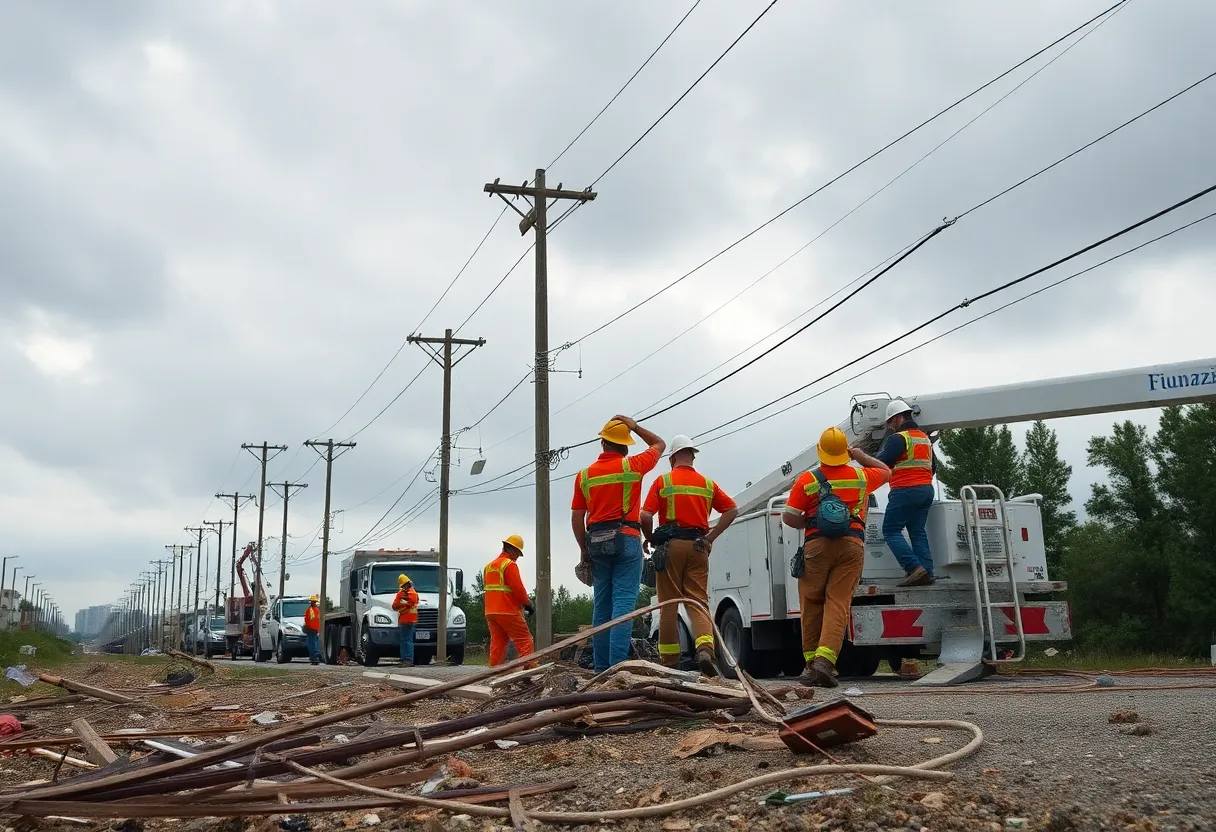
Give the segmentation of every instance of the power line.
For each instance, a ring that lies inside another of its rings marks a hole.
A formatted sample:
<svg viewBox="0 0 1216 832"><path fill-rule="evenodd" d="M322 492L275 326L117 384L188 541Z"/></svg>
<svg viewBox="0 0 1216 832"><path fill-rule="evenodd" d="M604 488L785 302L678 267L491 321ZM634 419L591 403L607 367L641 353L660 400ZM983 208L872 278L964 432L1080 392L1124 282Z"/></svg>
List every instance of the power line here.
<svg viewBox="0 0 1216 832"><path fill-rule="evenodd" d="M590 187L594 187L625 158L660 124L732 50L759 22L777 4L778 0L772 0L744 30L694 82L615 160L593 181Z"/></svg>
<svg viewBox="0 0 1216 832"><path fill-rule="evenodd" d="M491 298L506 280L523 261L536 245L534 241L520 256L504 274L472 311L453 332L453 334L458 334Z"/></svg>
<svg viewBox="0 0 1216 832"><path fill-rule="evenodd" d="M1135 246L1079 271L1059 279L941 333L915 346L888 358L854 375L816 393L726 433L698 442L699 446L708 444L735 434L789 411L823 395L971 325L1092 271L1216 216L1213 212ZM838 368L828 375L835 375L866 357L864 356ZM712 428L696 435L699 438L720 429ZM910 332L901 337L909 337Z"/></svg>
<svg viewBox="0 0 1216 832"><path fill-rule="evenodd" d="M624 311L570 343L578 343L597 334L653 300L712 263L765 228L783 217L816 195L939 118L1096 21L1108 15L1130 0L1121 0L1112 6L1061 36L904 133L799 199L792 204L690 270Z"/></svg>
<svg viewBox="0 0 1216 832"><path fill-rule="evenodd" d="M402 500L415 483L434 455L434 450L420 465L407 485L397 498L372 526L357 542L347 549L342 551L349 551L365 543L372 535L384 520Z"/></svg>
<svg viewBox="0 0 1216 832"><path fill-rule="evenodd" d="M591 120L547 166L550 170L583 136L625 91L663 47L676 33L692 13L700 4L702 0L696 0L674 27L617 92Z"/></svg>

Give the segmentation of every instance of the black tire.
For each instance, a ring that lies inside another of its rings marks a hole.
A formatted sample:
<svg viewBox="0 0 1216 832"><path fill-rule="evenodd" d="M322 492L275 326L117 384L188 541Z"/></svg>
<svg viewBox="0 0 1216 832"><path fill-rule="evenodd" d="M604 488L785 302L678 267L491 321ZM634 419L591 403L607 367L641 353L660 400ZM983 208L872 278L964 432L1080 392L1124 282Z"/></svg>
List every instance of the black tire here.
<svg viewBox="0 0 1216 832"><path fill-rule="evenodd" d="M871 647L856 647L847 641L842 648L837 664L837 672L842 677L869 677L875 674L883 658L883 653L879 648Z"/></svg>
<svg viewBox="0 0 1216 832"><path fill-rule="evenodd" d="M744 628L740 612L732 605L727 605L718 621L718 626L722 634L724 646L728 648L740 665L749 673L753 672L755 660L751 646L750 631ZM727 679L738 679L735 669L727 659L720 646L717 651L719 672Z"/></svg>
<svg viewBox="0 0 1216 832"><path fill-rule="evenodd" d="M434 656L433 652L420 651L415 647L415 656L414 660L415 666L424 666L430 664Z"/></svg>
<svg viewBox="0 0 1216 832"><path fill-rule="evenodd" d="M448 660L450 665L457 666L464 665L465 645L452 646L448 650Z"/></svg>
<svg viewBox="0 0 1216 832"><path fill-rule="evenodd" d="M291 656L285 651L283 639L280 637L276 645L274 657L276 662L280 664L284 664L291 661Z"/></svg>
<svg viewBox="0 0 1216 832"><path fill-rule="evenodd" d="M229 654L232 661L238 661L241 655L241 644L239 639L229 640Z"/></svg>
<svg viewBox="0 0 1216 832"><path fill-rule="evenodd" d="M324 662L330 665L337 665L341 647L340 641L341 637L341 631L339 627L331 625L326 628Z"/></svg>
<svg viewBox="0 0 1216 832"><path fill-rule="evenodd" d="M374 667L378 666L380 657L375 644L371 640L370 631L370 627L365 623L360 636L358 655L361 664L366 667Z"/></svg>
<svg viewBox="0 0 1216 832"><path fill-rule="evenodd" d="M783 673L788 678L794 678L800 675L806 669L806 663L800 643L792 647L788 647L781 652Z"/></svg>
<svg viewBox="0 0 1216 832"><path fill-rule="evenodd" d="M258 657L257 656L258 662L264 663L269 662L273 655L273 650L259 650Z"/></svg>

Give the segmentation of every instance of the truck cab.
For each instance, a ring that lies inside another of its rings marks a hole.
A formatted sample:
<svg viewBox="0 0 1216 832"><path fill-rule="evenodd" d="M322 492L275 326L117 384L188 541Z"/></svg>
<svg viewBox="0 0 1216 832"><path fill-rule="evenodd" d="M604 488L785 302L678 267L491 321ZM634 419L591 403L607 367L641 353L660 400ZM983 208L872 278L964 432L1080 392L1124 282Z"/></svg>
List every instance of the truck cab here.
<svg viewBox="0 0 1216 832"><path fill-rule="evenodd" d="M302 596L286 596L281 598L272 599L271 603L258 622L259 645L262 655L272 655L279 664L290 662L292 658L309 656L303 628L305 612L310 604L308 597Z"/></svg>
<svg viewBox="0 0 1216 832"><path fill-rule="evenodd" d="M325 616L326 663L336 663L339 652L343 647L364 666L376 666L381 658L399 656L398 613L391 607L399 589L398 575L408 575L419 598L418 621L414 631L415 664L425 664L435 657L438 637L440 574L437 551L380 550L376 551L357 551L341 563L341 608ZM463 589L463 570L451 569L446 577L448 604L446 619L447 658L453 664L463 664L465 650L466 618L463 610L451 605L451 597Z"/></svg>

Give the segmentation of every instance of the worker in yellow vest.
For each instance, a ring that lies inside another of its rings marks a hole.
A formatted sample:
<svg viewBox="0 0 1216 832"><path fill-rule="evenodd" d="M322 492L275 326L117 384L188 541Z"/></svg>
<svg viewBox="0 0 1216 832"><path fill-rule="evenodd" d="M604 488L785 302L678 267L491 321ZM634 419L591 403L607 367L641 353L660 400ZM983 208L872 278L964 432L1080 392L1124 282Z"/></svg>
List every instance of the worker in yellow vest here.
<svg viewBox="0 0 1216 832"><path fill-rule="evenodd" d="M524 541L520 535L512 535L504 539L502 553L484 568L483 577L485 592L485 614L491 637L490 645L489 666L496 666L504 663L509 643L514 641L519 658L534 653L534 643L524 616L532 617L534 609L525 587L516 560L523 555Z"/></svg>
<svg viewBox="0 0 1216 832"><path fill-rule="evenodd" d="M398 612L398 623L400 662L402 667L412 667L414 663L414 644L415 632L418 619L419 596L408 576L401 574L398 578L399 590L392 603L392 609Z"/></svg>
<svg viewBox="0 0 1216 832"><path fill-rule="evenodd" d="M693 466L698 450L688 436L678 435L672 439L670 458L671 471L654 482L643 505L640 519L644 537L655 547L652 559L655 565L657 597L660 602L684 596L708 605L709 558L713 542L737 517L737 505L714 481L697 472ZM711 620L702 609L690 606L686 608L693 629L695 660L704 676L716 676L715 646ZM658 647L662 664L677 667L680 661L678 610L674 605L660 608L659 640ZM721 515L711 530L708 520L713 510ZM656 515L662 521L658 529L652 528Z"/></svg>
<svg viewBox="0 0 1216 832"><path fill-rule="evenodd" d="M930 439L914 421L912 407L897 398L889 403L886 412L886 423L891 432L875 457L891 468L890 490L883 518L882 532L885 542L905 572L905 578L896 585L902 587L919 586L934 583L934 565L926 531L926 525L935 494L932 482L936 467ZM902 535L906 527L908 540Z"/></svg>

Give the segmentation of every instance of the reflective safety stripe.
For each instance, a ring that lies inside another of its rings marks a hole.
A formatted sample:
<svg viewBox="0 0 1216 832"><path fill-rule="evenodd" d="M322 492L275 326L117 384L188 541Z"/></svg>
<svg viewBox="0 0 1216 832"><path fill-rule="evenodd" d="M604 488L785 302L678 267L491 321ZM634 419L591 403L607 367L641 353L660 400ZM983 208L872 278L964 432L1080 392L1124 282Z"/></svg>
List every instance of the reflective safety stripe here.
<svg viewBox="0 0 1216 832"><path fill-rule="evenodd" d="M714 635L704 635L696 638L694 647L699 648L706 645L713 647L715 642L714 642Z"/></svg>
<svg viewBox="0 0 1216 832"><path fill-rule="evenodd" d="M853 476L843 477L838 479L824 475L835 493L847 504L851 501L848 496L837 493L841 491L854 490L858 491L856 503L850 510L851 514L860 519L865 508L868 489L864 471L854 468L850 469L856 472ZM809 496L817 495L820 490L819 479L813 475L810 482L804 486L805 493Z"/></svg>
<svg viewBox="0 0 1216 832"><path fill-rule="evenodd" d="M511 593L511 588L505 583L505 570L509 561L502 558L497 558L485 567L483 571L483 578L484 588L486 592L502 592ZM491 579L492 575L496 580L492 582Z"/></svg>
<svg viewBox="0 0 1216 832"><path fill-rule="evenodd" d="M835 666L838 657L837 653L826 647L820 645L814 653L814 658L826 658Z"/></svg>
<svg viewBox="0 0 1216 832"><path fill-rule="evenodd" d="M665 644L660 642L658 646L658 650L661 655L666 655L679 654L681 651L679 643L673 644Z"/></svg>
<svg viewBox="0 0 1216 832"><path fill-rule="evenodd" d="M665 519L669 522L676 520L675 501L674 496L682 495L705 498L707 506L707 512L711 511L714 492L714 482L708 478L704 478L705 486L677 485L673 484L672 473L666 473L661 478L662 484L658 495L666 501Z"/></svg>
<svg viewBox="0 0 1216 832"><path fill-rule="evenodd" d="M931 458L931 441L926 437L914 436L909 432L905 431L898 434L905 438L906 450L901 460L896 462L893 470L918 469L931 469L932 465Z"/></svg>
<svg viewBox="0 0 1216 832"><path fill-rule="evenodd" d="M805 661L808 663L812 662L816 655L816 651L804 651L803 653Z"/></svg>
<svg viewBox="0 0 1216 832"><path fill-rule="evenodd" d="M580 485L585 501L590 501L591 488L603 485L622 484L622 517L626 516L630 508L630 501L631 485L642 481L642 474L632 471L628 457L622 457L622 472L591 477L587 468L580 472Z"/></svg>

